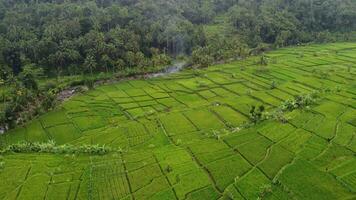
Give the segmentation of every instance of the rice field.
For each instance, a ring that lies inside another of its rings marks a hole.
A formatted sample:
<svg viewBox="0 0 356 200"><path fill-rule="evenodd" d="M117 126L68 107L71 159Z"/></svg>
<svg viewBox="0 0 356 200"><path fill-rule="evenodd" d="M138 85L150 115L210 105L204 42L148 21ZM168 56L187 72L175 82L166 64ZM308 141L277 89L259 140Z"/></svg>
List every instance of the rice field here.
<svg viewBox="0 0 356 200"><path fill-rule="evenodd" d="M121 150L102 155L33 153L0 153L0 199L123 199L127 200L156 199L312 199L356 199L356 43L333 43L285 48L266 53L270 63L265 67L258 64L259 57L252 57L242 61L218 65L199 70L187 70L167 76L143 80L131 80L100 86L93 90L76 96L58 106L55 110L37 118L26 125L12 130L0 137L0 146L4 147L21 141L36 142L54 141L58 144L69 144L73 145L98 144ZM252 106L264 106L270 113L285 101L301 94L308 94L314 91L320 91L320 97L314 105L304 109L296 109L285 114L288 120L285 124L272 119L251 126L249 113Z"/></svg>

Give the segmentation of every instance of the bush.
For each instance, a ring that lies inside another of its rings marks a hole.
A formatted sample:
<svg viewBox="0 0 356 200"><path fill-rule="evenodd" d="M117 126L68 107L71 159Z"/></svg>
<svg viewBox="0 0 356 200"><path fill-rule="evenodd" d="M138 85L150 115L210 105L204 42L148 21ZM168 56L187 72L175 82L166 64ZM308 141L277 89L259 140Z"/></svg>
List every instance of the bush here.
<svg viewBox="0 0 356 200"><path fill-rule="evenodd" d="M57 86L55 82L51 81L49 81L49 83L48 81L44 87L44 90L47 91L52 90L57 88Z"/></svg>
<svg viewBox="0 0 356 200"><path fill-rule="evenodd" d="M265 110L265 108L262 104L261 106L259 106L257 110L256 106L252 106L250 110L250 117L251 121L255 124L261 121L262 119L263 121L263 113Z"/></svg>
<svg viewBox="0 0 356 200"><path fill-rule="evenodd" d="M1 150L0 151L2 153L12 152L15 153L45 153L66 154L83 154L102 155L108 153L112 151L112 149L103 145L89 145L75 146L68 144L61 145L57 146L55 142L52 140L49 141L44 143L34 142L36 143L27 142L25 141L14 144L12 144Z"/></svg>
<svg viewBox="0 0 356 200"><path fill-rule="evenodd" d="M89 89L93 89L94 87L94 79L92 78L85 78L84 81L84 85L88 87Z"/></svg>
<svg viewBox="0 0 356 200"><path fill-rule="evenodd" d="M210 55L209 49L206 47L200 47L196 49L192 52L192 58L191 56L192 62L192 64L198 67L207 67L213 63L214 62L214 58Z"/></svg>
<svg viewBox="0 0 356 200"><path fill-rule="evenodd" d="M315 103L318 96L316 92L312 92L314 93L304 95L300 95L296 96L293 100L288 100L284 102L283 103L280 108L283 111L291 111L295 109L301 108L305 108Z"/></svg>

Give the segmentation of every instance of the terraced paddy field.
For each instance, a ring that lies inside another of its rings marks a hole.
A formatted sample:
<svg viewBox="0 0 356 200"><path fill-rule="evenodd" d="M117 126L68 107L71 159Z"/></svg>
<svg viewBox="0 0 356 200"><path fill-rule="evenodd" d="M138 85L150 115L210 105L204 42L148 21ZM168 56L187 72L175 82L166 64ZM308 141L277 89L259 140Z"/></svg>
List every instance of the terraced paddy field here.
<svg viewBox="0 0 356 200"><path fill-rule="evenodd" d="M143 80L126 81L99 87L84 94L78 95L63 103L54 111L42 116L35 120L0 137L0 143L3 148L20 141L39 142L54 140L58 144L82 145L87 144L103 144L116 150L103 155L36 153L5 153L0 156L0 199L205 199L356 199L356 43L335 43L324 45L314 45L280 49L266 54L269 59L267 67L258 65L259 57L222 65L213 66L203 70L188 70L165 77ZM319 97L315 104L303 109L297 109L284 113L288 121L283 123L272 118L252 126L250 122L250 107L262 105L271 113L287 100L301 94L308 94L318 90Z"/></svg>

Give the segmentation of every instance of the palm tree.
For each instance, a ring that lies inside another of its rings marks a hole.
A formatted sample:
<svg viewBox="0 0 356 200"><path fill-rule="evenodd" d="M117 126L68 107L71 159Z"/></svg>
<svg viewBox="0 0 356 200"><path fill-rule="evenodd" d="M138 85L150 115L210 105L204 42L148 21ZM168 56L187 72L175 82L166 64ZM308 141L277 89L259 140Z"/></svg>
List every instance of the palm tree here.
<svg viewBox="0 0 356 200"><path fill-rule="evenodd" d="M93 76L93 69L97 68L96 67L96 62L94 58L95 57L89 54L86 58L84 62L84 67L88 69L89 69L91 76L92 78Z"/></svg>

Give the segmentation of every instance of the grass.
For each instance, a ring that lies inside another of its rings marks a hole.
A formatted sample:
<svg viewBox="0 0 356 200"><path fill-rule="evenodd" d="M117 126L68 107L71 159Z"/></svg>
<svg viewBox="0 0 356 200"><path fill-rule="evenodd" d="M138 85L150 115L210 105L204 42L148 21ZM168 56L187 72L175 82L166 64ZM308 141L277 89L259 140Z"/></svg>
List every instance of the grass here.
<svg viewBox="0 0 356 200"><path fill-rule="evenodd" d="M21 151L7 151L0 155L0 199L33 199L37 197L51 199L240 199L353 199L356 195L355 153L356 149L356 100L355 81L356 43L336 43L283 48L265 54L276 59L276 63L269 63L266 71L255 65L256 58L252 57L241 61L213 66L200 70L187 70L164 77L141 80L129 80L101 86L65 101L55 109L20 127L0 136L0 148L15 147L20 142L37 145L24 147ZM254 125L250 124L250 107L263 105L270 114L286 100L292 100L295 96L309 94L317 90L319 97L313 104L282 112L285 119L283 123L271 118ZM56 151L40 151L36 148L50 139L56 142ZM84 152L87 148L94 150L103 146L114 150L101 154ZM213 25L204 29L212 33L218 29Z"/></svg>

